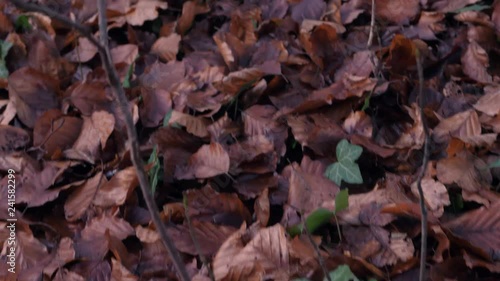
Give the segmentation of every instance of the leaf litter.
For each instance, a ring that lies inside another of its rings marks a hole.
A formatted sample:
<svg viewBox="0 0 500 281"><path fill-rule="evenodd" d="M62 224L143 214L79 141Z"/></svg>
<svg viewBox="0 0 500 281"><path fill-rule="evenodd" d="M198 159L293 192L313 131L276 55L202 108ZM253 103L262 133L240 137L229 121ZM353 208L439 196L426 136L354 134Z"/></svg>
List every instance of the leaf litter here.
<svg viewBox="0 0 500 281"><path fill-rule="evenodd" d="M404 280L417 278L421 219L416 181L422 165L424 130L420 117L422 111L431 132L430 164L422 183L429 220L429 280L495 280L500 278L499 158L500 108L498 55L500 1L413 1L377 0L374 16L370 1L276 0L171 1L141 0L137 1L107 1L111 58L122 79L140 138L141 153L154 184L155 201L163 207L162 218L193 280L210 280L209 268L217 280L324 280L327 271L331 280ZM7 202L8 169L16 170L17 268L12 280L176 280L178 276L146 209L131 162L122 113L116 107L95 47L90 41L40 13L27 13L6 2L0 4L0 140L1 202ZM97 29L96 6L91 0L67 4L51 2L50 7ZM416 49L424 61L424 111L417 106L418 77L415 60ZM0 213L1 260L5 260L7 244L6 211ZM5 261L0 266L2 279L10 278ZM366 47L370 32L374 32L374 43Z"/></svg>

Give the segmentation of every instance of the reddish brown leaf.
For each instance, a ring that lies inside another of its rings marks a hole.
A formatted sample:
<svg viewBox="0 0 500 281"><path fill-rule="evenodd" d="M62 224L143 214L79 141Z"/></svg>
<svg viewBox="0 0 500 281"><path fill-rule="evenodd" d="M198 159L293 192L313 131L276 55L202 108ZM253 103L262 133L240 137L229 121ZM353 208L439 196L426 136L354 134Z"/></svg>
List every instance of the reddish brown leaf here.
<svg viewBox="0 0 500 281"><path fill-rule="evenodd" d="M218 143L212 143L209 145L204 145L194 154L190 157L187 166L176 169L175 176L179 179L202 178L209 178L218 175L228 173L230 164L229 156L226 150Z"/></svg>
<svg viewBox="0 0 500 281"><path fill-rule="evenodd" d="M82 185L77 187L75 191L71 194L67 200L64 205L65 214L67 221L74 221L80 218L86 211L90 205L94 198L96 192L103 178L102 172L95 175L95 176L89 179Z"/></svg>
<svg viewBox="0 0 500 281"><path fill-rule="evenodd" d="M27 126L31 128L35 125L36 120L42 115L44 111L57 107L58 105L57 95L59 90L58 81L48 75L39 72L31 68L26 67L20 69L9 75L9 84L8 89L10 94L9 97L15 106L19 119Z"/></svg>
<svg viewBox="0 0 500 281"><path fill-rule="evenodd" d="M102 237L106 231L109 231L109 234L121 240L135 233L134 229L131 227L129 223L122 219L114 216L106 215L101 215L96 217L89 221L81 233L83 239L90 240L95 238Z"/></svg>
<svg viewBox="0 0 500 281"><path fill-rule="evenodd" d="M93 201L93 204L97 206L107 207L114 206L122 206L129 195L135 188L138 184L137 176L135 167L131 166L120 171L115 174L111 179L100 186L97 192Z"/></svg>
<svg viewBox="0 0 500 281"><path fill-rule="evenodd" d="M419 7L420 1L418 0L401 1L399 0L378 0L376 6L376 14L382 18L388 20L397 24L401 24L408 23L413 17L417 15L420 9Z"/></svg>
<svg viewBox="0 0 500 281"><path fill-rule="evenodd" d="M455 219L444 224L445 227L449 229L456 236L467 241L473 245L483 250L494 259L498 259L500 254L500 228L500 212L496 209L500 207L500 201L491 204L489 208L482 207L476 210L467 213Z"/></svg>

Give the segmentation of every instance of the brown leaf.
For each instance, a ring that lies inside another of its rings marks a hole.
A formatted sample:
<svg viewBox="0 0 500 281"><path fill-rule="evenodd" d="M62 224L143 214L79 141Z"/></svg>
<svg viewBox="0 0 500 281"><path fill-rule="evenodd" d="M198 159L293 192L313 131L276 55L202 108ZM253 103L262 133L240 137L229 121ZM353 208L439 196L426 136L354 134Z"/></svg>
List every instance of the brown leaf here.
<svg viewBox="0 0 500 281"><path fill-rule="evenodd" d="M75 191L69 196L64 205L65 216L68 221L74 221L79 219L87 210L94 198L94 197L103 177L102 172L100 172L93 177L89 179L82 185L77 187Z"/></svg>
<svg viewBox="0 0 500 281"><path fill-rule="evenodd" d="M490 146L496 139L497 134L481 134L481 125L476 111L472 110L466 110L441 121L438 126L434 128L432 136L435 141L440 142L445 142L451 137L455 137L466 143L477 146Z"/></svg>
<svg viewBox="0 0 500 281"><path fill-rule="evenodd" d="M67 54L66 53L65 58L72 62L78 62L82 63L90 61L98 52L98 51L97 47L90 42L90 40L84 37L80 37L79 39L78 37L78 42L76 48L75 48Z"/></svg>
<svg viewBox="0 0 500 281"><path fill-rule="evenodd" d="M124 63L128 65L131 65L135 60L138 55L139 51L138 46L133 44L123 44L125 45L120 45L110 50L111 57L114 64Z"/></svg>
<svg viewBox="0 0 500 281"><path fill-rule="evenodd" d="M389 49L389 57L388 61L392 71L395 73L400 73L416 65L415 54L416 47L412 40L409 39L397 33L391 42ZM386 1L392 1L388 0Z"/></svg>
<svg viewBox="0 0 500 281"><path fill-rule="evenodd" d="M217 280L225 279L228 275L239 276L240 280L247 280L256 274L262 274L264 278L268 278L276 280L285 280L289 278L290 271L289 258L289 245L285 235L285 229L279 224L271 227L262 229L254 235L251 241L245 245L241 238L242 231L235 232L232 236L228 238L220 248L215 257L213 264L214 275Z"/></svg>
<svg viewBox="0 0 500 281"><path fill-rule="evenodd" d="M111 281L135 281L139 280L139 278L128 270L121 262L116 260L117 259L112 258L111 261L112 262Z"/></svg>
<svg viewBox="0 0 500 281"><path fill-rule="evenodd" d="M227 152L219 143L212 143L209 145L204 145L194 154L190 157L187 166L183 167L178 167L175 172L176 178L181 179L204 178L209 178L218 175L228 173L230 165L230 160Z"/></svg>
<svg viewBox="0 0 500 281"><path fill-rule="evenodd" d="M30 137L25 130L15 127L3 125L0 125L0 151L4 151L8 152L19 149L27 145L30 141Z"/></svg>
<svg viewBox="0 0 500 281"><path fill-rule="evenodd" d="M292 172L289 178L290 189L289 189L288 204L301 212L308 213L320 207L323 202L333 200L339 191L339 187L330 180L325 177L324 173L326 169L326 165L318 161L314 161L304 155L300 167L296 162L286 168Z"/></svg>
<svg viewBox="0 0 500 281"><path fill-rule="evenodd" d="M377 0L376 7L376 14L382 18L397 24L403 24L408 23L411 19L417 15L420 10L419 6L420 2L419 0L410 0L406 1L394 0Z"/></svg>
<svg viewBox="0 0 500 281"><path fill-rule="evenodd" d="M158 38L151 48L152 53L157 55L165 61L171 61L176 59L177 54L179 50L179 44L181 39L180 35L176 33L172 33L167 37L162 37Z"/></svg>
<svg viewBox="0 0 500 281"><path fill-rule="evenodd" d="M90 118L83 116L84 120L80 135L74 144L72 149L65 151L65 155L69 158L83 160L92 163L96 160L101 149L105 147L107 140L113 131L115 124L115 119L113 115L105 111L95 111Z"/></svg>
<svg viewBox="0 0 500 281"><path fill-rule="evenodd" d="M324 13L326 9L326 3L320 0L301 0L298 4L291 6L291 18L300 24L304 19L308 19L319 20Z"/></svg>
<svg viewBox="0 0 500 281"><path fill-rule="evenodd" d="M200 247L200 252L197 251L195 243L192 239L188 225L183 225L167 229L168 233L174 241L176 247L179 251L193 255L198 255L211 256L217 252L224 241L226 241L229 236L234 233L237 229L232 227L217 225L210 222L191 220L191 226L196 242Z"/></svg>
<svg viewBox="0 0 500 281"><path fill-rule="evenodd" d="M163 120L165 116L168 112L172 110L172 100L171 93L165 90L161 89L156 89L145 87L141 88L142 100L142 107L140 107L140 119L142 124L147 127L157 127Z"/></svg>
<svg viewBox="0 0 500 281"><path fill-rule="evenodd" d="M66 149L71 148L76 140L77 140L82 128L83 123L82 119L63 115L61 111L57 109L52 109L47 111L36 121L33 132L34 136L33 145L38 146L45 150L48 157L52 157L56 154L60 153Z"/></svg>
<svg viewBox="0 0 500 281"><path fill-rule="evenodd" d="M210 9L206 3L202 3L195 1L187 1L183 3L181 18L178 19L176 29L179 34L184 35L189 29L192 25L196 15L202 14L206 13L210 11Z"/></svg>
<svg viewBox="0 0 500 281"><path fill-rule="evenodd" d="M429 211L433 213L435 217L439 218L443 215L444 211L444 206L450 205L450 201L447 189L443 184L439 182L429 178L424 178L421 182L422 189L424 194L425 202ZM416 182L411 185L412 193L419 199L419 195Z"/></svg>
<svg viewBox="0 0 500 281"><path fill-rule="evenodd" d="M206 186L200 190L190 190L186 192L189 216L194 219L215 222L219 224L233 225L240 226L243 221L251 222L251 215L245 206L236 194L218 193L208 186ZM224 216L232 219L232 221L224 220Z"/></svg>
<svg viewBox="0 0 500 281"><path fill-rule="evenodd" d="M249 88L259 81L262 77L264 73L257 68L248 68L241 70L230 73L221 80L214 82L214 87L223 93L228 95L228 98L232 98L239 93Z"/></svg>
<svg viewBox="0 0 500 281"><path fill-rule="evenodd" d="M50 276L59 268L72 261L75 259L75 250L73 245L73 241L68 237L64 237L60 240L56 251L53 252L51 256L51 260L49 264L44 267L43 273Z"/></svg>
<svg viewBox="0 0 500 281"><path fill-rule="evenodd" d="M488 189L492 179L491 174L485 163L481 160L468 152L459 152L456 156L440 160L437 163L437 177L439 181L445 184L450 184L455 183L464 190L471 192L477 192L483 189Z"/></svg>
<svg viewBox="0 0 500 281"><path fill-rule="evenodd" d="M444 224L445 227L449 229L456 236L462 239L483 250L495 260L498 260L500 256L500 232L500 212L496 209L500 207L500 201L496 201L488 208L482 207L476 210L468 212L465 214L455 219Z"/></svg>
<svg viewBox="0 0 500 281"><path fill-rule="evenodd" d="M9 97L14 104L19 118L25 125L31 128L35 125L36 120L42 115L44 111L58 107L57 95L59 90L58 81L48 75L39 72L31 68L24 67L9 75L8 79L9 87L8 85Z"/></svg>
<svg viewBox="0 0 500 281"><path fill-rule="evenodd" d="M351 248L351 251L357 256L365 259L369 258L374 265L381 267L388 265L393 265L400 261L406 261L413 257L414 251L414 247L412 242L405 233L392 232L392 233L378 226L366 227L345 227L344 236Z"/></svg>
<svg viewBox="0 0 500 281"><path fill-rule="evenodd" d="M182 113L174 110L168 123L169 125L178 124L184 126L188 132L198 137L203 138L210 136L206 127L211 123L206 119L201 117L197 117L187 114Z"/></svg>
<svg viewBox="0 0 500 281"><path fill-rule="evenodd" d="M131 166L118 172L108 181L101 185L96 194L94 199L92 203L97 206L106 207L116 206L120 206L124 204L126 199L135 188L138 184L138 181L135 167Z"/></svg>
<svg viewBox="0 0 500 281"><path fill-rule="evenodd" d="M493 87L485 87L485 94L474 104L474 108L479 111L484 113L490 116L494 116L500 113L500 108L496 105L500 104L500 89Z"/></svg>
<svg viewBox="0 0 500 281"><path fill-rule="evenodd" d="M122 219L117 217L103 214L93 218L91 221L89 221L81 233L83 239L88 240L93 240L91 239L102 237L106 231L109 231L109 235L115 236L117 239L123 240L129 236L134 235L135 231L129 223Z"/></svg>
<svg viewBox="0 0 500 281"><path fill-rule="evenodd" d="M463 71L466 75L480 83L492 83L492 76L488 73L487 68L489 65L489 60L488 55L484 49L480 45L474 41L469 43L469 44L466 50L463 54L461 60L463 68Z"/></svg>
<svg viewBox="0 0 500 281"><path fill-rule="evenodd" d="M269 220L270 214L270 204L268 194L269 192L267 187L260 195L257 199L254 204L254 208L257 220L259 221L262 227L266 226Z"/></svg>
<svg viewBox="0 0 500 281"><path fill-rule="evenodd" d="M138 26L143 25L145 21L157 19L158 15L157 9L167 9L169 3L156 0L139 0L136 4L131 6L131 10L125 15L126 21L130 24L134 26Z"/></svg>
<svg viewBox="0 0 500 281"><path fill-rule="evenodd" d="M364 136L368 138L372 137L373 128L371 118L363 111L357 111L351 113L345 120L343 124L343 129L349 134L356 134Z"/></svg>

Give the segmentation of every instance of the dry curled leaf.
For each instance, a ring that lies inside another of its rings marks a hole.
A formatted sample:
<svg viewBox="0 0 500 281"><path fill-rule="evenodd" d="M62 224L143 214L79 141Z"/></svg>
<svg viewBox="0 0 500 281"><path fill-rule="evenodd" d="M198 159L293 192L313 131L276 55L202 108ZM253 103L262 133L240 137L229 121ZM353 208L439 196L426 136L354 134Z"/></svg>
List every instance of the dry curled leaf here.
<svg viewBox="0 0 500 281"><path fill-rule="evenodd" d="M208 145L204 145L194 154L190 157L187 166L183 167L178 167L175 172L175 176L179 179L202 178L208 178L223 174L228 173L230 165L229 155L222 145L216 143L212 143Z"/></svg>

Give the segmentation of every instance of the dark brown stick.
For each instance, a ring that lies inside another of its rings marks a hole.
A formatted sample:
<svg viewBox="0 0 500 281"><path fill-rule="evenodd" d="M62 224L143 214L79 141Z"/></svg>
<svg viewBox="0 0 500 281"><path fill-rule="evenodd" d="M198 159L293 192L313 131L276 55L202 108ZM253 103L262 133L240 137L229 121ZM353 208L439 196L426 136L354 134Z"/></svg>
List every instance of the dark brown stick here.
<svg viewBox="0 0 500 281"><path fill-rule="evenodd" d="M419 196L419 202L422 215L421 222L421 253L420 262L419 277L419 281L425 281L426 263L427 239L427 220L428 220L426 207L425 206L425 199L421 183L423 178L425 175L430 155L429 154L429 130L425 119L423 110L424 106L424 99L423 94L424 80L423 69L419 52L417 48L416 53L416 62L417 66L419 83L418 87L418 96L421 119L422 124L424 133L424 154L423 159L422 168L417 179L417 185Z"/></svg>
<svg viewBox="0 0 500 281"><path fill-rule="evenodd" d="M99 19L100 35L102 44L94 37L89 29L48 8L33 4L26 3L20 0L10 0L15 6L29 11L40 12L52 18L57 20L78 31L97 47L103 65L110 85L117 100L119 108L124 114L130 148L131 158L135 167L143 196L153 221L168 252L171 257L180 277L184 281L189 281L190 279L180 255L169 236L163 223L158 213L158 208L150 191L151 189L144 167L143 161L140 154L138 138L129 108L129 103L111 58L107 44L107 22L105 14L106 8L105 0L98 0Z"/></svg>

